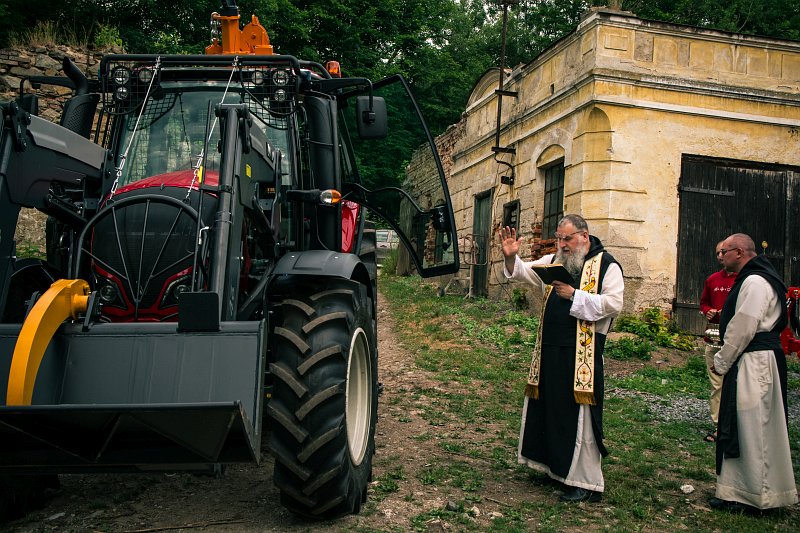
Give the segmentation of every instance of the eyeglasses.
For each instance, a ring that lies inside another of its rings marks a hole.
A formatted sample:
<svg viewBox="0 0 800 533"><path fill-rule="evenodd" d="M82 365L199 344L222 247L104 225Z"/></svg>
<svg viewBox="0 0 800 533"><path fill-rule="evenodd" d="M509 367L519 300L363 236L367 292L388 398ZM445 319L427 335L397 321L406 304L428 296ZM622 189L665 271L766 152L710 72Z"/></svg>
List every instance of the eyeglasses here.
<svg viewBox="0 0 800 533"><path fill-rule="evenodd" d="M572 236L579 233L583 233L583 230L579 230L564 236L558 234L554 234L554 238L558 241L562 241L566 243L569 243L573 238Z"/></svg>
<svg viewBox="0 0 800 533"><path fill-rule="evenodd" d="M721 250L717 251L717 255L725 256L728 252L736 250L740 250L740 248L732 248L728 249L719 249Z"/></svg>

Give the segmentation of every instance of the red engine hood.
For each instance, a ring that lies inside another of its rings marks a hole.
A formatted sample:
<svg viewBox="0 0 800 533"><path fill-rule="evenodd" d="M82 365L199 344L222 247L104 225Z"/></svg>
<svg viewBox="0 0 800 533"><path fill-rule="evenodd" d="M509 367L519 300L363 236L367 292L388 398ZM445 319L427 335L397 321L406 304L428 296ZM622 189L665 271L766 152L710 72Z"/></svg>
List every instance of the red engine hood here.
<svg viewBox="0 0 800 533"><path fill-rule="evenodd" d="M142 179L124 186L116 190L116 194L147 188L176 187L188 189L192 183L194 176L194 170L182 170L161 174ZM211 186L216 186L218 183L218 171L205 171L203 178L205 183ZM197 190L199 185L196 181L191 189Z"/></svg>

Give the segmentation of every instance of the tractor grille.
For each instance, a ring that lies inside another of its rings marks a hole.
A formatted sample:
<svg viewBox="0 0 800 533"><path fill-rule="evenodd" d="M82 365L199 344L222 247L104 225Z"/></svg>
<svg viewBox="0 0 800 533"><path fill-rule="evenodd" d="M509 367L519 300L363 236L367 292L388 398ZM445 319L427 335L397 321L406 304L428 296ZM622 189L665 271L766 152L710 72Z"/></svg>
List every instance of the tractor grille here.
<svg viewBox="0 0 800 533"><path fill-rule="evenodd" d="M181 207L179 203L159 201L159 197L148 193L151 189L142 189L120 194L114 198L120 207L108 206L105 216L98 220L94 227L91 240L91 254L96 286L104 303L104 314L112 320L161 320L174 318L177 308L177 296L181 290L188 290L193 266L198 221L194 212ZM186 196L186 189L165 187L158 195L176 198ZM204 195L209 202L216 199Z"/></svg>

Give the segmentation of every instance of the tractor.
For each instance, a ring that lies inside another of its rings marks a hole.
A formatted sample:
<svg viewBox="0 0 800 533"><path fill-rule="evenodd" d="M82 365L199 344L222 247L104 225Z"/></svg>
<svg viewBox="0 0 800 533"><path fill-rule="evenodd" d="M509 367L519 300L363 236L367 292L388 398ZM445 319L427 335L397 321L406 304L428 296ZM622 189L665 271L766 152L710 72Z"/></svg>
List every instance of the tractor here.
<svg viewBox="0 0 800 533"><path fill-rule="evenodd" d="M0 153L0 515L8 520L25 512L61 474L170 471L221 472L226 464L263 461L266 450L275 458L274 480L285 508L307 518L326 519L360 511L371 475L378 402L376 219L381 219L397 233L421 277L455 273L459 267L452 208L436 146L404 79L397 75L375 83L361 77L342 77L338 63L321 64L275 53L257 17L241 29L237 5L229 0L211 18L217 34L204 55L113 54L102 57L96 79L64 59L64 77L31 77L24 86L62 85L73 89L58 125L37 117L39 96L21 86L19 99L2 104ZM22 207L46 213L46 258L18 258L13 234Z"/></svg>

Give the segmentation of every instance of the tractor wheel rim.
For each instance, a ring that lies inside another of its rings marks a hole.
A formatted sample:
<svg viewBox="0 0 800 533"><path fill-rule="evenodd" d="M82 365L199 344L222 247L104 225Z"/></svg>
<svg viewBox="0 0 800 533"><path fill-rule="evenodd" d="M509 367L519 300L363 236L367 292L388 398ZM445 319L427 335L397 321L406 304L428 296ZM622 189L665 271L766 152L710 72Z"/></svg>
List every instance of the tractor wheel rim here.
<svg viewBox="0 0 800 533"><path fill-rule="evenodd" d="M349 451L352 462L356 465L360 465L365 456L369 439L372 416L372 372L370 362L370 353L366 333L360 327L353 335L349 352L348 365L348 374L346 386L346 425Z"/></svg>

